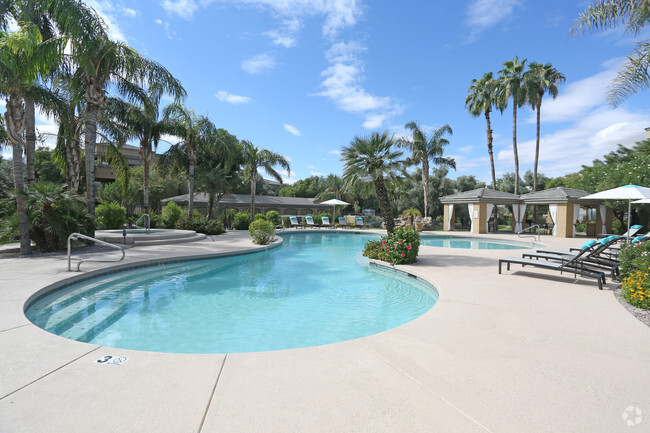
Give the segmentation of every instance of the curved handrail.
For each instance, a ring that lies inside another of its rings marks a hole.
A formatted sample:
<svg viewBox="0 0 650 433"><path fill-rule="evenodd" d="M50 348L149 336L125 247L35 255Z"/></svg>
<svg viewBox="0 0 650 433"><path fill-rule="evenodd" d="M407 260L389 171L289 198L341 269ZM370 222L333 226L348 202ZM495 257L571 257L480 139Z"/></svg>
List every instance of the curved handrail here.
<svg viewBox="0 0 650 433"><path fill-rule="evenodd" d="M99 244L108 246L117 249L121 250L123 256L115 262L120 262L124 260L125 256L125 250L117 245L112 244L89 236L78 233L73 233L69 235L67 242L67 248L68 252L67 256L68 266L68 271L71 271L71 239L83 239L92 241ZM86 261L108 262L112 262L116 260L97 260L85 259L81 260L77 263L77 272L80 271L80 264Z"/></svg>
<svg viewBox="0 0 650 433"><path fill-rule="evenodd" d="M541 234L537 233L537 234L522 235L522 233L524 233L533 229L537 229L542 228L537 224L535 224L531 226L521 230L517 233L520 238L531 237L536 238L537 236L537 240L540 241L541 239Z"/></svg>
<svg viewBox="0 0 650 433"><path fill-rule="evenodd" d="M135 222L135 226L138 227L138 223L145 217L146 217L145 225L146 226L142 227L146 229L146 233L148 234L150 230L150 215L145 213Z"/></svg>

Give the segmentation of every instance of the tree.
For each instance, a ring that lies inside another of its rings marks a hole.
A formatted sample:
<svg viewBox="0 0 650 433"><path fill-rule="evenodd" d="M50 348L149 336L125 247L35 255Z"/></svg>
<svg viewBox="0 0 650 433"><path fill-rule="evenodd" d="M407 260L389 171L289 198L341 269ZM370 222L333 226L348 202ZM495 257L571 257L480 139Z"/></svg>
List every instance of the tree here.
<svg viewBox="0 0 650 433"><path fill-rule="evenodd" d="M180 164L186 162L183 167L187 167L189 193L188 208L188 215L192 216L193 210L195 179L195 168L197 160L196 149L199 141L209 133L214 130L214 126L210 120L206 117L196 115L193 110L178 103L172 103L165 107L164 112L164 119L169 122L174 135L181 138L180 142L170 147L162 161L163 165L167 164L166 160L176 167L176 172L185 170Z"/></svg>
<svg viewBox="0 0 650 433"><path fill-rule="evenodd" d="M61 55L64 41L60 39L53 39L44 42L38 29L32 25L27 25L12 33L0 32L0 94L6 97L5 123L8 140L12 144L13 154L14 184L16 192L16 199L21 248L21 255L27 255L31 254L28 217L24 199L24 176L22 157L25 144L25 107L24 100L25 96L36 84L38 79L49 71L52 65L57 65Z"/></svg>
<svg viewBox="0 0 650 433"><path fill-rule="evenodd" d="M382 133L374 132L369 136L361 137L357 136L351 141L350 145L342 149L342 160L344 164L344 171L343 176L347 185L359 183L368 179L373 182L381 213L388 233L392 234L394 227L394 215L391 207L385 182L387 177L395 177L397 173L403 173L404 163L401 159L403 152L393 150L398 141L387 131Z"/></svg>
<svg viewBox="0 0 650 433"><path fill-rule="evenodd" d="M638 35L650 20L650 9L646 0L598 0L589 6L575 21L571 29L571 34L594 32L611 29L621 25L625 25L625 33ZM617 76L612 82L606 97L612 105L617 106L626 98L648 88L650 84L650 43L647 39L635 44L634 52L628 56L627 60L620 69Z"/></svg>
<svg viewBox="0 0 650 433"><path fill-rule="evenodd" d="M512 97L513 105L513 149L515 165L515 174L514 193L518 195L519 166L519 162L517 144L517 110L525 103L526 97L525 89L522 85L523 75L526 59L520 62L517 55L514 60L503 62L504 67L500 72L499 80L505 89L504 98L505 102Z"/></svg>
<svg viewBox="0 0 650 433"><path fill-rule="evenodd" d="M536 145L533 178L533 192L537 191L538 164L539 156L540 134L541 112L542 99L545 93L549 94L555 99L558 93L557 85L563 83L566 78L550 63L544 64L533 62L529 64L529 68L524 74L525 88L527 92L527 98L533 110L536 111Z"/></svg>
<svg viewBox="0 0 650 433"><path fill-rule="evenodd" d="M502 112L504 107L500 98L502 89L498 81L493 78L492 72L487 72L479 80L473 79L471 83L465 103L466 108L472 116L477 117L483 114L486 120L487 126L486 134L488 151L490 159L492 179L492 188L496 191L496 177L493 150L493 132L491 128L491 122L490 115L492 108L496 106Z"/></svg>
<svg viewBox="0 0 650 433"><path fill-rule="evenodd" d="M436 165L443 165L456 168L455 160L452 158L443 158L444 147L450 143L444 136L446 134L452 135L453 132L450 126L446 124L434 130L429 139L416 122L409 122L404 126L412 132L412 140L400 140L399 145L412 151L412 155L407 163L411 164L420 163L422 170L422 183L424 191L424 216L428 217L429 173L429 160L433 161Z"/></svg>
<svg viewBox="0 0 650 433"><path fill-rule="evenodd" d="M290 165L287 159L281 155L265 149L258 149L249 141L243 139L242 144L243 164L245 173L251 184L251 208L250 217L252 222L255 214L255 203L256 183L258 179L258 169L263 168L267 174L275 179L279 182L282 182L282 178L279 173L273 168L278 165L287 170L288 176L290 173Z"/></svg>
<svg viewBox="0 0 650 433"><path fill-rule="evenodd" d="M73 45L72 55L76 68L76 74L85 87L86 111L84 145L86 160L86 203L89 213L94 214L95 199L94 182L94 166L98 113L100 109L106 103L106 88L109 83L115 84L116 91L130 101L142 100L145 96L143 91L138 85L145 83L157 83L165 92L180 98L185 97L185 91L178 80L173 77L163 66L140 55L135 50L123 43L114 41L104 37L85 38Z"/></svg>

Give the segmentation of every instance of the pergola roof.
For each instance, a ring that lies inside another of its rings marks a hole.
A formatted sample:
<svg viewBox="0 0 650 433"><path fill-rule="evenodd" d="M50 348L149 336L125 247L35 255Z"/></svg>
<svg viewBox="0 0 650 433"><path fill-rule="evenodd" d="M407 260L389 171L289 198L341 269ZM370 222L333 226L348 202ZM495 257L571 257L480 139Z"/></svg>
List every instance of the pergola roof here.
<svg viewBox="0 0 650 433"><path fill-rule="evenodd" d="M589 195L590 193L586 191L562 187L549 189L523 195L520 198L527 204L561 204L565 203L578 204L596 204L600 202L597 200L578 200L582 197Z"/></svg>
<svg viewBox="0 0 650 433"><path fill-rule="evenodd" d="M456 194L441 197L440 200L443 204L458 204L479 203L502 204L519 204L523 203L519 195L501 191L485 188L481 188L473 190L461 192Z"/></svg>
<svg viewBox="0 0 650 433"><path fill-rule="evenodd" d="M323 205L314 203L314 198L283 197L275 196L268 196L256 195L255 200L256 206L263 207L306 208L304 207L330 209L331 205ZM249 206L251 202L249 194L225 194L220 201L220 206L229 205ZM173 201L180 205L187 205L189 200L189 193L177 196L168 198L162 200L163 204ZM208 204L209 196L207 193L194 193L194 203L199 206Z"/></svg>

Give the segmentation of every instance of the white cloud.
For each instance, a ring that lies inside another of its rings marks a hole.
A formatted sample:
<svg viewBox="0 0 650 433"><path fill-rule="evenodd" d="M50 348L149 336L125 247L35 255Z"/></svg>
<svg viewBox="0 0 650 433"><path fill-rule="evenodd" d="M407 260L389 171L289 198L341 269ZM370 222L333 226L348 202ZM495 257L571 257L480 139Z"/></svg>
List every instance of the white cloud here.
<svg viewBox="0 0 650 433"><path fill-rule="evenodd" d="M241 66L244 71L250 74L259 74L266 71L273 69L275 67L276 63L275 59L268 53L263 53L265 54L260 54L243 61Z"/></svg>
<svg viewBox="0 0 650 433"><path fill-rule="evenodd" d="M126 7L122 9L122 13L127 16L131 17L135 17L139 15L140 12L139 11L128 8L126 8Z"/></svg>
<svg viewBox="0 0 650 433"><path fill-rule="evenodd" d="M475 146L469 145L468 146L464 146L457 149L458 152L463 153L469 153L473 151L474 147Z"/></svg>
<svg viewBox="0 0 650 433"><path fill-rule="evenodd" d="M97 13L104 21L107 27L109 37L115 40L128 43L127 38L117 23L116 18L114 15L123 13L123 8L115 2L107 0L86 0L86 5L94 9Z"/></svg>
<svg viewBox="0 0 650 433"><path fill-rule="evenodd" d="M313 171L310 171L310 174L313 176L324 176L324 173L323 172L319 172L315 171L311 170Z"/></svg>
<svg viewBox="0 0 650 433"><path fill-rule="evenodd" d="M180 40L180 38L177 38L177 34L176 32L171 30L170 27L170 23L165 21L165 22L159 19L154 20L157 24L162 26L168 39L174 40L176 39Z"/></svg>
<svg viewBox="0 0 650 433"><path fill-rule="evenodd" d="M248 103L252 101L252 98L244 96L232 94L222 90L217 92L214 96L220 101L229 103L235 105Z"/></svg>
<svg viewBox="0 0 650 433"><path fill-rule="evenodd" d="M198 5L196 1L192 0L164 0L161 4L164 9L170 14L175 14L183 18L188 20L192 19L194 14L198 9Z"/></svg>
<svg viewBox="0 0 650 433"><path fill-rule="evenodd" d="M513 15L516 7L520 6L521 0L473 0L468 6L465 24L469 31L466 40L467 43L472 42L482 33L488 29L493 27L502 22Z"/></svg>
<svg viewBox="0 0 650 433"><path fill-rule="evenodd" d="M288 132L296 136L300 136L302 135L300 131L295 127L289 124L284 124L284 129Z"/></svg>
<svg viewBox="0 0 650 433"><path fill-rule="evenodd" d="M338 149L336 149L328 151L329 154L331 154L335 155L340 156L342 155L342 151Z"/></svg>
<svg viewBox="0 0 650 433"><path fill-rule="evenodd" d="M303 25L301 20L295 17L283 20L283 22L280 28L264 32L265 35L270 38L275 45L280 45L286 48L291 48L297 44L296 35Z"/></svg>
<svg viewBox="0 0 650 433"><path fill-rule="evenodd" d="M366 48L355 42L341 42L335 44L326 51L325 57L332 64L320 74L325 78L321 85L322 91L317 95L327 97L335 103L338 107L347 112L367 114L363 126L368 129L380 128L389 116L401 113L402 107L390 98L377 96L371 94L363 88L362 83L364 79L363 72L363 63L359 56Z"/></svg>
<svg viewBox="0 0 650 433"><path fill-rule="evenodd" d="M306 168L316 170L317 168L316 166L312 165L307 165Z"/></svg>

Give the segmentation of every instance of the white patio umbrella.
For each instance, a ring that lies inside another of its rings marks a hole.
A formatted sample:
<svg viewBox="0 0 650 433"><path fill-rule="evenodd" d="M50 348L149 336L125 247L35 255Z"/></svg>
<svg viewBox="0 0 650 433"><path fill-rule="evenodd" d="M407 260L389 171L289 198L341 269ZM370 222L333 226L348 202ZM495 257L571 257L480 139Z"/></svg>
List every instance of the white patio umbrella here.
<svg viewBox="0 0 650 433"><path fill-rule="evenodd" d="M632 204L650 204L650 198L646 198L646 199L637 200L632 202Z"/></svg>
<svg viewBox="0 0 650 433"><path fill-rule="evenodd" d="M628 220L627 225L629 239L629 234L631 214L631 204L633 200L643 200L647 199L650 200L650 188L630 184L612 189L596 193L582 197L581 200L597 199L604 200L628 200Z"/></svg>
<svg viewBox="0 0 650 433"><path fill-rule="evenodd" d="M331 199L326 201L320 203L320 204L327 205L333 205L333 218L336 218L335 209L336 205L348 205L350 204L346 202L341 200L335 199Z"/></svg>

